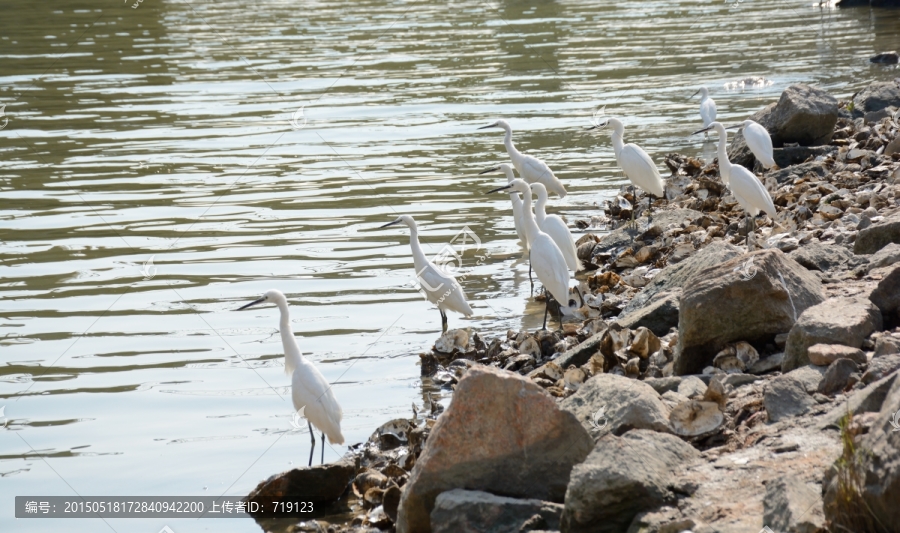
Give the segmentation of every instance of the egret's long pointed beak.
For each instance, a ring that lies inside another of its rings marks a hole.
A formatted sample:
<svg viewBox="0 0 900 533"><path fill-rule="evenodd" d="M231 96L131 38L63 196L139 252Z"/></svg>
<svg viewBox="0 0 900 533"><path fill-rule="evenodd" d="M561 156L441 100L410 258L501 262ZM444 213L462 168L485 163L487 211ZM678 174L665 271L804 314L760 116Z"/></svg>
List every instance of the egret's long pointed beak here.
<svg viewBox="0 0 900 533"><path fill-rule="evenodd" d="M479 129L484 129L493 127L497 126L495 124L491 124L482 127L476 128Z"/></svg>
<svg viewBox="0 0 900 533"><path fill-rule="evenodd" d="M483 171L478 174L481 175L492 172L500 170L500 166L496 166Z"/></svg>
<svg viewBox="0 0 900 533"><path fill-rule="evenodd" d="M505 190L513 188L511 184L504 186L491 190L484 194L488 194Z"/></svg>
<svg viewBox="0 0 900 533"><path fill-rule="evenodd" d="M695 96L701 92L701 90L697 90L696 92L691 95L691 98Z"/></svg>
<svg viewBox="0 0 900 533"><path fill-rule="evenodd" d="M708 128L701 129L692 133L691 135L699 134L700 133L707 132L713 129L712 127L708 127Z"/></svg>
<svg viewBox="0 0 900 533"><path fill-rule="evenodd" d="M402 220L401 218L397 218L397 219L384 225L379 227L378 229L385 228L401 222Z"/></svg>
<svg viewBox="0 0 900 533"><path fill-rule="evenodd" d="M728 126L724 129L738 129L743 127L743 124L738 124L736 125Z"/></svg>
<svg viewBox="0 0 900 533"><path fill-rule="evenodd" d="M602 126L598 125L595 125L588 128L587 129L588 131L600 128Z"/></svg>
<svg viewBox="0 0 900 533"><path fill-rule="evenodd" d="M237 309L238 310L242 310L255 305L262 303L266 301L266 297L263 297L247 304Z"/></svg>

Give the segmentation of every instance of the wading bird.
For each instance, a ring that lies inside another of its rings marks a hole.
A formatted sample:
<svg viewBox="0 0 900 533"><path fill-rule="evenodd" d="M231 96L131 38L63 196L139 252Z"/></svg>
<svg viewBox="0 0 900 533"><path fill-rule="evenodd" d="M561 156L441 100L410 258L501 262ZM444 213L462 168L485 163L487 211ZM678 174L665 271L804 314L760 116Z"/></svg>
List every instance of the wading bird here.
<svg viewBox="0 0 900 533"><path fill-rule="evenodd" d="M529 248L528 242L524 227L523 209L523 204L521 196L517 192L510 190L510 198L512 205L513 215L516 232L522 245L527 252ZM480 175L501 170L505 173L509 184L516 179L511 165L505 163L478 173Z"/></svg>
<svg viewBox="0 0 900 533"><path fill-rule="evenodd" d="M474 313L465 297L462 287L454 277L446 273L433 263L427 259L419 243L417 225L412 216L402 215L395 220L380 227L384 228L401 223L405 224L410 230L410 243L417 277L427 300L437 306L440 312L442 320L442 331L446 332L448 327L446 310L454 311L469 317Z"/></svg>
<svg viewBox="0 0 900 533"><path fill-rule="evenodd" d="M770 194L760 180L751 172L742 166L731 163L728 158L726 149L727 143L727 133L725 127L718 122L713 122L709 127L695 132L693 134L715 130L719 136L717 152L720 174L724 183L729 187L738 202L747 213L749 217L748 226L755 222L754 218L761 210L774 219L776 212L774 204ZM748 227L747 241L748 245L753 228Z"/></svg>
<svg viewBox="0 0 900 533"><path fill-rule="evenodd" d="M717 111L715 101L709 97L709 90L705 87L700 87L691 97L701 94L700 103L700 114L704 128L709 128L712 123L716 120Z"/></svg>
<svg viewBox="0 0 900 533"><path fill-rule="evenodd" d="M739 124L725 128L728 129L738 129L743 131L743 136L748 147L764 168L769 169L777 166L773 158L773 145L772 140L766 128L754 121L748 119Z"/></svg>
<svg viewBox="0 0 900 533"><path fill-rule="evenodd" d="M520 179L516 179L507 185L487 192L492 193L512 189L523 194L525 227L530 247L529 255L530 263L546 291L546 302L543 329L546 329L546 322L551 295L559 304L561 313L570 314L578 305L569 302L569 270L562 252L550 236L539 228L532 212L531 205L531 190L528 184Z"/></svg>
<svg viewBox="0 0 900 533"><path fill-rule="evenodd" d="M275 289L266 292L264 296L239 308L241 310L263 303L274 303L280 311L279 327L285 358L285 373L291 376L292 382L291 390L293 405L296 411L302 410L308 422L311 439L309 466L311 466L315 444L313 425L322 432L322 452L321 459L324 464L324 441L326 434L330 443L342 445L345 440L341 432L340 424L342 417L342 410L336 399L330 386L324 377L312 363L302 356L291 327L287 301L283 293Z"/></svg>
<svg viewBox="0 0 900 533"><path fill-rule="evenodd" d="M565 197L567 193L563 185L546 163L532 156L523 154L515 148L512 142L512 130L509 124L504 120L500 120L477 129L483 129L497 127L505 131L504 144L514 166L521 178L528 183L543 183L548 191L555 193L561 198Z"/></svg>
<svg viewBox="0 0 900 533"><path fill-rule="evenodd" d="M623 139L624 133L624 124L616 118L607 118L588 130L611 126L613 130L612 137L612 142L616 160L626 176L634 186L639 187L650 195L660 197L665 197L665 185L657 168L647 153L640 147L634 144L625 144ZM652 222L650 211L650 200L648 197L648 221ZM634 209L632 209L632 222L634 222Z"/></svg>
<svg viewBox="0 0 900 533"><path fill-rule="evenodd" d="M562 252L568 267L574 274L583 268L582 262L578 259L575 241L564 221L557 215L547 215L545 209L548 199L548 193L542 183L531 184L531 191L536 195L537 199L534 211L535 220L540 230L549 235L557 245Z"/></svg>

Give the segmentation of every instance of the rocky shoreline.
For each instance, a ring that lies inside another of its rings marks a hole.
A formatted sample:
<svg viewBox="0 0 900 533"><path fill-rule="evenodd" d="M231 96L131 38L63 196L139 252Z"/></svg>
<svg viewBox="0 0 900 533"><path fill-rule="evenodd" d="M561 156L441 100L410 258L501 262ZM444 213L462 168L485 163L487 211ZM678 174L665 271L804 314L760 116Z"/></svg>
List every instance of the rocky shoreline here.
<svg viewBox="0 0 900 533"><path fill-rule="evenodd" d="M624 190L602 216L575 222L584 229L621 226L600 236L588 232L578 242L578 255L588 268L577 276L584 299L578 318L558 331L510 331L495 337L463 330L448 330L421 359L423 378L455 392L449 407L387 422L337 464L295 469L263 481L247 500L313 501L333 506L342 519L278 522L283 531L511 532L528 531L663 533L759 532L890 532L900 518L900 326L900 79L872 84L844 103L808 85L789 86L779 100L751 117L770 131L779 168L761 175L777 207L777 217L758 221L749 236L739 205L719 179L717 164L675 154L667 155L666 198L654 201L652 223L640 212L636 229L623 226L632 206L647 205ZM729 151L730 160L752 169L755 161L738 134Z"/></svg>

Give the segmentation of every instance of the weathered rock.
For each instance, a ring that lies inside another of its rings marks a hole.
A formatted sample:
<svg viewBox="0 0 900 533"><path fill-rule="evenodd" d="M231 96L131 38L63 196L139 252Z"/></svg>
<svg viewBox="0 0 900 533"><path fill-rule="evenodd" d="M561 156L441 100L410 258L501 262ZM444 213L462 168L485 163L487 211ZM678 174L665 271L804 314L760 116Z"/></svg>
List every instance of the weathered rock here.
<svg viewBox="0 0 900 533"><path fill-rule="evenodd" d="M814 146L828 143L831 139L838 116L838 101L823 90L798 83L786 88L771 115L771 122L765 125L772 134L773 144L777 147L789 142L796 142L805 146Z"/></svg>
<svg viewBox="0 0 900 533"><path fill-rule="evenodd" d="M874 350L874 357L879 358L885 355L896 354L900 353L900 339L887 335L883 335L876 340Z"/></svg>
<svg viewBox="0 0 900 533"><path fill-rule="evenodd" d="M763 523L774 531L781 533L817 533L823 530L825 520L821 494L818 488L791 475L786 475L766 483L766 493L763 503L764 510Z"/></svg>
<svg viewBox="0 0 900 533"><path fill-rule="evenodd" d="M566 495L561 531L573 532L618 533L626 529L638 513L655 509L675 497L668 488L673 473L699 457L699 452L675 436L647 430L633 430L620 437L609 435L603 436L585 462L573 468L572 476Z"/></svg>
<svg viewBox="0 0 900 533"><path fill-rule="evenodd" d="M870 302L862 298L850 297L842 297L829 299L804 311L797 322L791 329L787 340L782 371L787 372L809 363L808 350L810 346L821 343L828 344L839 344L855 348L860 348L864 339L873 332L882 329L882 321L880 311Z"/></svg>
<svg viewBox="0 0 900 533"><path fill-rule="evenodd" d="M868 384L880 379L893 373L900 367L900 352L873 358L869 364L867 370L860 379L864 384Z"/></svg>
<svg viewBox="0 0 900 533"><path fill-rule="evenodd" d="M657 336L665 336L670 329L678 326L679 306L679 301L682 289L676 288L671 290L658 293L652 296L645 306L621 315L615 320L622 326L631 329L636 329L640 327L646 327Z"/></svg>
<svg viewBox="0 0 900 533"><path fill-rule="evenodd" d="M752 374L758 375L770 372L776 369L780 369L783 362L784 352L779 352L764 358L762 358L751 366L747 371Z"/></svg>
<svg viewBox="0 0 900 533"><path fill-rule="evenodd" d="M708 268L713 267L742 254L740 249L723 241L714 241L687 259L675 265L668 266L656 275L631 301L622 311L622 315L626 316L642 308L655 299L658 294L683 288L686 282L700 272Z"/></svg>
<svg viewBox="0 0 900 533"><path fill-rule="evenodd" d="M262 482L244 499L248 502L258 502L266 508L271 507L269 502L292 501L304 501L318 503L330 503L336 501L346 490L355 476L358 468L355 458L347 456L337 462L305 468L296 468L273 476Z"/></svg>
<svg viewBox="0 0 900 533"><path fill-rule="evenodd" d="M656 431L669 432L668 411L655 390L643 382L612 374L598 374L586 381L576 393L560 403L560 408L573 414L587 431L592 431L596 435L600 431L594 421L595 415L602 409L607 423L600 430L618 435L632 429L650 429Z"/></svg>
<svg viewBox="0 0 900 533"><path fill-rule="evenodd" d="M875 425L861 438L857 448L866 452L856 456L846 468L847 475L839 476L837 467L827 469L823 482L825 515L832 525L832 530L869 531L894 531L900 522L900 439L900 431L895 431L894 424L900 424L899 416L894 413L900 412L900 379L895 379L884 401ZM841 491L840 478L860 481L853 488L858 489L859 499L851 502L851 511L864 509L869 512L847 516L846 492Z"/></svg>
<svg viewBox="0 0 900 533"><path fill-rule="evenodd" d="M814 275L777 249L765 249L734 258L698 273L688 280L681 299L678 336L674 365L674 372L679 375L700 373L728 343L742 340L759 346L773 341L775 335L791 329L796 319L807 309L824 300L820 282Z"/></svg>
<svg viewBox="0 0 900 533"><path fill-rule="evenodd" d="M859 254L874 254L886 246L891 243L900 243L900 213L863 229L859 231L854 242L854 253Z"/></svg>
<svg viewBox="0 0 900 533"><path fill-rule="evenodd" d="M857 94L854 99L854 107L864 112L874 112L891 106L900 107L900 85L895 81L889 81L887 82L873 82Z"/></svg>
<svg viewBox="0 0 900 533"><path fill-rule="evenodd" d="M849 412L856 416L866 412L877 412L881 409L887 395L897 376L897 373L893 373L870 383L862 389L855 391L848 396L846 401L837 406L822 417L821 427L838 427L841 418Z"/></svg>
<svg viewBox="0 0 900 533"><path fill-rule="evenodd" d="M808 394L813 394L818 391L819 386L824 378L827 367L822 367L810 364L800 368L796 369L790 373L780 376L775 379L792 379L800 383Z"/></svg>
<svg viewBox="0 0 900 533"><path fill-rule="evenodd" d="M677 389L678 393L683 395L688 398L701 398L706 391L708 385L697 376L684 376Z"/></svg>
<svg viewBox="0 0 900 533"><path fill-rule="evenodd" d="M819 343L808 348L808 356L810 363L819 366L828 366L838 359L843 358L850 359L858 364L863 365L867 363L867 359L864 352L858 348L854 348L837 344L823 344Z"/></svg>
<svg viewBox="0 0 900 533"><path fill-rule="evenodd" d="M557 358L546 364L552 364L562 369L566 369L572 365L579 367L587 363L590 358L599 348L600 343L606 330L603 329L580 343L559 355ZM544 365L529 373L530 378L540 375L544 370Z"/></svg>
<svg viewBox="0 0 900 533"><path fill-rule="evenodd" d="M689 400L674 407L670 413L670 425L674 434L685 437L693 437L708 434L720 428L724 422L724 416L716 402Z"/></svg>
<svg viewBox="0 0 900 533"><path fill-rule="evenodd" d="M559 529L560 519L564 505L533 499L518 499L494 495L486 492L455 489L444 492L437 496L434 509L431 513L431 527L433 533L518 533L523 524L536 514L543 518L545 529Z"/></svg>
<svg viewBox="0 0 900 533"><path fill-rule="evenodd" d="M817 402L808 394L803 383L789 374L777 377L765 385L763 391L764 404L768 417L769 422L777 422L783 419L803 414Z"/></svg>
<svg viewBox="0 0 900 533"><path fill-rule="evenodd" d="M612 231L600 238L599 242L595 245L591 256L609 252L617 248L631 246L634 230L624 227ZM672 209L654 213L652 227L665 228L670 224L680 224L686 220L692 220L702 216L701 212L689 209ZM637 222L641 223L646 219L642 218Z"/></svg>
<svg viewBox="0 0 900 533"><path fill-rule="evenodd" d="M880 53L875 55L870 58L870 62L874 63L887 64L897 64L900 60L900 54L893 51ZM895 2L897 0L892 0Z"/></svg>
<svg viewBox="0 0 900 533"><path fill-rule="evenodd" d="M836 246L833 244L826 244L819 242L811 242L789 253L787 255L809 270L815 270L826 272L840 270L853 260L853 254L847 249L842 246Z"/></svg>
<svg viewBox="0 0 900 533"><path fill-rule="evenodd" d="M514 497L529 498L561 502L563 498L572 466L584 460L593 445L593 440L574 416L558 408L553 398L537 385L516 374L478 365L469 369L458 383L451 404L437 420L403 490L396 524L398 533L430 531L430 514L434 507L435 498L442 492L458 488L482 490Z"/></svg>
<svg viewBox="0 0 900 533"><path fill-rule="evenodd" d="M694 520L684 516L679 509L672 507L664 507L657 510L640 513L635 517L628 529L627 533L682 533L687 531L696 526Z"/></svg>
<svg viewBox="0 0 900 533"><path fill-rule="evenodd" d="M881 276L881 278L874 290L869 294L869 299L880 311L888 326L896 326L900 320L900 264L896 264L869 272L871 277Z"/></svg>
<svg viewBox="0 0 900 533"><path fill-rule="evenodd" d="M677 391L684 378L680 376L670 376L672 377L652 378L644 379L644 383L649 385L660 395L668 391Z"/></svg>
<svg viewBox="0 0 900 533"><path fill-rule="evenodd" d="M847 387L851 374L859 370L858 365L853 361L849 359L838 359L829 366L818 388L818 392L829 396L842 391Z"/></svg>
<svg viewBox="0 0 900 533"><path fill-rule="evenodd" d="M900 245L892 242L880 249L869 258L869 269L872 269L889 266L894 264L900 262Z"/></svg>

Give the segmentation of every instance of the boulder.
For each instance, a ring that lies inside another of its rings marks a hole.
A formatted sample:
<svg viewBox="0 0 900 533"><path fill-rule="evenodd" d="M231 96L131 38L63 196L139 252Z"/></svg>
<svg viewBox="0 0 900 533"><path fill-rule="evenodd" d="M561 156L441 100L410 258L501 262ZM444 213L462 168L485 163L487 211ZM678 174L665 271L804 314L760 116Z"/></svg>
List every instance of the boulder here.
<svg viewBox="0 0 900 533"><path fill-rule="evenodd" d="M851 461L840 459L826 471L823 484L825 515L832 525L832 530L894 532L900 520L900 433L896 430L900 423L900 385L900 379L895 379L869 432L860 439L857 448L866 452L856 454ZM848 479L851 490L846 490ZM867 511L856 514L862 508Z"/></svg>
<svg viewBox="0 0 900 533"><path fill-rule="evenodd" d="M358 466L355 458L348 456L336 462L318 466L296 468L273 476L262 482L243 500L247 502L258 502L265 508L269 507L271 502L288 501L292 502L301 501L326 504L338 500L346 490L356 475Z"/></svg>
<svg viewBox="0 0 900 533"><path fill-rule="evenodd" d="M811 242L789 253L788 256L804 267L810 270L815 270L826 272L846 269L848 263L853 264L854 254L846 248L832 244L826 244L819 242Z"/></svg>
<svg viewBox="0 0 900 533"><path fill-rule="evenodd" d="M891 243L900 243L900 214L896 214L859 231L854 242L854 253L859 254L874 254L886 246Z"/></svg>
<svg viewBox="0 0 900 533"><path fill-rule="evenodd" d="M874 278L881 278L874 290L869 295L869 299L880 311L889 327L900 325L900 264L897 264L875 270L870 272L870 276Z"/></svg>
<svg viewBox="0 0 900 533"><path fill-rule="evenodd" d="M818 388L818 392L827 396L835 394L842 391L847 387L851 375L859 370L858 366L853 360L841 358L835 361L829 366Z"/></svg>
<svg viewBox="0 0 900 533"><path fill-rule="evenodd" d="M873 254L869 259L869 269L872 269L889 266L894 264L900 262L900 244L898 244L891 242Z"/></svg>
<svg viewBox="0 0 900 533"><path fill-rule="evenodd" d="M763 523L773 531L780 533L817 533L824 530L825 520L823 509L822 499L819 488L791 475L786 475L766 482L766 494L763 500Z"/></svg>
<svg viewBox="0 0 900 533"><path fill-rule="evenodd" d="M857 297L840 297L829 299L819 304L808 308L801 314L797 322L790 330L785 349L785 356L781 372L788 372L809 363L808 351L809 347L819 343L832 344L839 344L853 348L860 348L864 339L874 331L882 330L881 312L872 303L865 299Z"/></svg>
<svg viewBox="0 0 900 533"><path fill-rule="evenodd" d="M865 354L861 349L835 344L823 344L819 343L808 348L808 357L811 364L819 366L828 366L838 359L843 358L849 359L860 365L867 365L867 359Z"/></svg>
<svg viewBox="0 0 900 533"><path fill-rule="evenodd" d="M714 241L685 260L677 264L668 266L661 271L644 287L634 297L622 311L623 317L642 308L655 299L658 294L677 289L682 289L686 282L701 271L720 264L742 253L740 249L724 241Z"/></svg>
<svg viewBox="0 0 900 533"><path fill-rule="evenodd" d="M643 381L646 384L651 386L657 393L661 395L669 391L677 391L684 378L680 376L670 376L672 377L652 378L648 378Z"/></svg>
<svg viewBox="0 0 900 533"><path fill-rule="evenodd" d="M887 335L879 336L875 343L873 357L878 358L885 355L897 354L900 353L900 339Z"/></svg>
<svg viewBox="0 0 900 533"><path fill-rule="evenodd" d="M627 529L638 513L654 510L675 497L668 487L674 473L699 457L700 453L691 446L675 436L647 430L632 430L619 437L609 434L601 438L597 445L585 461L574 468L566 494L561 531L573 532L618 533Z"/></svg>
<svg viewBox="0 0 900 533"><path fill-rule="evenodd" d="M841 403L823 416L820 426L824 428L830 427L834 428L839 427L840 420L849 412L855 416L867 412L877 412L881 409L885 399L898 374L894 373L870 383L862 389L856 390L849 395L846 402Z"/></svg>
<svg viewBox="0 0 900 533"><path fill-rule="evenodd" d="M780 147L785 143L798 143L804 146L816 146L828 143L831 139L838 116L838 101L823 90L802 84L796 84L785 89L772 112L770 122L765 125L772 135L773 144Z"/></svg>
<svg viewBox="0 0 900 533"><path fill-rule="evenodd" d="M809 410L817 402L808 394L804 383L789 374L777 377L765 385L763 389L763 399L769 422L777 422L784 419L800 415Z"/></svg>
<svg viewBox="0 0 900 533"><path fill-rule="evenodd" d="M481 533L518 533L524 524L537 514L543 521L541 529L559 529L563 505L534 499L519 499L497 496L486 492L456 489L439 494L435 501L435 507L431 514L431 527L433 533L456 533L460 532Z"/></svg>
<svg viewBox="0 0 900 533"><path fill-rule="evenodd" d="M583 461L593 447L593 439L573 415L558 408L554 399L536 384L519 375L490 367L477 365L470 368L459 382L450 405L437 420L403 490L396 525L398 533L431 531L430 516L438 494L456 488L480 490L508 496L562 502L572 466Z"/></svg>
<svg viewBox="0 0 900 533"><path fill-rule="evenodd" d="M656 431L671 432L668 421L668 409L662 402L658 393L650 386L640 381L613 374L598 374L587 380L574 395L567 398L560 403L560 408L573 414L586 430L596 435L610 432L615 435L620 435L632 429L648 429Z"/></svg>
<svg viewBox="0 0 900 533"><path fill-rule="evenodd" d="M614 230L603 236L595 245L592 252L592 256L607 253L618 248L627 247L633 245L633 239L640 238L634 236L634 230L626 227L622 227ZM654 213L651 229L654 226L661 230L674 223L680 225L687 220L693 220L702 216L704 213L690 209L671 209ZM641 218L638 221L639 225L647 219ZM650 230L646 226L641 230Z"/></svg>
<svg viewBox="0 0 900 533"><path fill-rule="evenodd" d="M600 343L606 330L605 329L592 335L582 342L574 346L561 354L551 362L563 369L567 369L571 365L579 367L585 364L599 349ZM529 373L529 378L537 377L544 372L544 366L541 366Z"/></svg>
<svg viewBox="0 0 900 533"><path fill-rule="evenodd" d="M621 315L615 320L622 326L631 329L636 329L640 327L646 327L656 335L661 337L667 334L671 328L677 327L679 314L679 301L682 289L676 288L671 290L658 293L652 296L643 307Z"/></svg>
<svg viewBox="0 0 900 533"><path fill-rule="evenodd" d="M679 375L700 373L729 342L746 341L759 347L774 340L775 335L790 330L801 313L824 300L820 282L817 277L777 249L765 249L734 258L697 273L687 280L681 300L678 335L673 371Z"/></svg>
<svg viewBox="0 0 900 533"><path fill-rule="evenodd" d="M865 113L878 111L891 106L900 107L900 87L896 80L885 82L873 82L854 96L854 108L859 110Z"/></svg>
<svg viewBox="0 0 900 533"><path fill-rule="evenodd" d="M701 398L707 390L707 384L702 380L696 376L685 376L682 380L677 389L677 392L688 398Z"/></svg>
<svg viewBox="0 0 900 533"><path fill-rule="evenodd" d="M864 384L868 384L878 380L895 372L900 368L900 352L873 358L867 368L861 379Z"/></svg>
<svg viewBox="0 0 900 533"><path fill-rule="evenodd" d="M635 517L628 529L626 533L682 533L690 530L696 526L695 521L683 515L681 511L674 507L664 507L657 510L640 513Z"/></svg>

